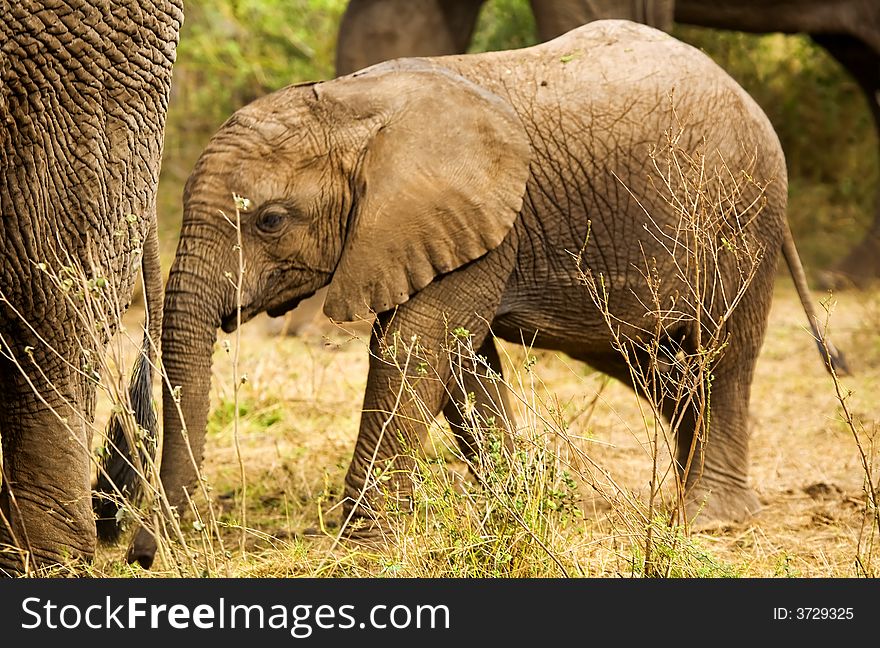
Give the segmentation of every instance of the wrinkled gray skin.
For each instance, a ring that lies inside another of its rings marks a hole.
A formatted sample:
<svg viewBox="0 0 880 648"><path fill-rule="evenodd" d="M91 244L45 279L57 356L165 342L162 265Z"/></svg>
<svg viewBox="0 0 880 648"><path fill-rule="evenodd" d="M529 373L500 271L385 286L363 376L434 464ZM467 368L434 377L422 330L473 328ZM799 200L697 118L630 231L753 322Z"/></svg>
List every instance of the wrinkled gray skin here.
<svg viewBox="0 0 880 648"><path fill-rule="evenodd" d="M62 273L61 264L82 269L89 278L104 277L101 293L119 295L97 311L98 320L127 305L143 263L148 310L158 315L151 327L158 330L162 286L157 244L155 199L172 67L182 16L181 1L107 0L53 2L0 0L0 329L0 434L4 456L0 499L0 575L71 559L91 559L96 546L96 525L90 498L91 446L95 386L89 376L112 330L96 332L74 312L73 304L49 278L49 273ZM149 370L142 366L131 388L149 391ZM127 472L118 453L105 467L118 474ZM105 478L102 487L113 492Z"/></svg>
<svg viewBox="0 0 880 648"><path fill-rule="evenodd" d="M676 22L715 28L761 33L767 32L806 33L842 64L861 87L880 133L880 3L876 0L674 0L530 0L540 40L548 40L592 20L612 18L629 19L667 30ZM483 0L351 0L341 21L337 50L337 74L347 74L378 62L406 56L434 56L463 53L468 47ZM829 289L864 284L880 276L880 201L879 197L873 222L864 238L832 271L824 273L823 281Z"/></svg>
<svg viewBox="0 0 880 648"><path fill-rule="evenodd" d="M181 239L166 288L162 349L171 386L180 386L180 402L195 460L202 462L213 350L218 327L230 332L236 325L236 295L224 273L237 274L236 234L220 213L235 214L232 193L247 197L252 205L240 217L246 267L242 290L242 322L263 311L278 317L327 284L326 315L345 322L377 312L359 435L345 483L346 515L368 516L388 503L369 489L357 507L371 462L409 470L398 431L414 447L426 432L414 403L406 394L394 410L402 375L382 356L382 344L417 335L439 378L421 378L415 362L408 368L420 400L433 415L443 411L459 431L461 418L449 403L462 395L450 382L449 358L442 350L451 329L463 326L496 371L501 369L488 329L505 339L560 350L630 384L629 373L589 292L580 282L573 254L583 248L583 267L606 281L612 311L630 335L655 325L644 305L652 302L638 266L650 258L663 278L660 297L665 302L682 290L669 255L646 226L646 209L663 229L679 221L651 181L650 151L666 142L664 132L675 125L670 94L674 90L676 113L686 122L680 145L693 153L704 137L709 168L723 157L731 169L749 169L756 181L770 183L757 209L755 187L745 187L736 206L751 223L748 234L763 254L752 284L730 320L728 349L717 365L712 390L712 442L696 446L697 469L690 473L691 502L707 499L703 519L740 520L759 509L747 479L749 387L767 319L778 252L784 240L787 181L783 152L765 115L740 87L703 54L657 30L620 20L590 23L550 43L524 50L432 59L403 59L329 82L288 87L258 100L236 112L209 142L186 185ZM195 487L195 474L170 394L166 389L161 477L170 501L183 511L184 490ZM140 530L128 557L148 566L157 547L147 531ZM671 326L665 345L691 348L697 335L693 325ZM476 380L465 386L489 412L505 405ZM694 408L681 422L680 458L690 449L698 413ZM727 262L717 270L726 282L738 283L738 271ZM407 479L401 479L399 496L407 498Z"/></svg>

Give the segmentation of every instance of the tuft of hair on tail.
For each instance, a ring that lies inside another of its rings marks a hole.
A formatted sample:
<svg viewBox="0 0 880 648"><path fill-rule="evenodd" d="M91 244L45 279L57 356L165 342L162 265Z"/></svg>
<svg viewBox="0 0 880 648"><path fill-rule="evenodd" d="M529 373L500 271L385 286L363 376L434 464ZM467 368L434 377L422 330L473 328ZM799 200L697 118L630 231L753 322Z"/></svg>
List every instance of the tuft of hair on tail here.
<svg viewBox="0 0 880 648"><path fill-rule="evenodd" d="M125 527L125 502L135 506L140 500L157 450L159 434L158 419L152 396L152 354L150 337L145 331L142 349L133 369L128 391L130 409L127 414L116 411L111 417L106 431L107 443L101 457L93 501L98 539L103 542L110 543L118 541Z"/></svg>

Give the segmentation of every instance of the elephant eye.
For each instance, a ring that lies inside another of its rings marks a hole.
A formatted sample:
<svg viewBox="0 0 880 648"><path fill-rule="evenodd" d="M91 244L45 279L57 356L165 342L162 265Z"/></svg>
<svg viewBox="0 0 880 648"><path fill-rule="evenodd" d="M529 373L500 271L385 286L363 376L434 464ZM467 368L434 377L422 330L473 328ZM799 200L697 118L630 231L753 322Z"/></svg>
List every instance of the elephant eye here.
<svg viewBox="0 0 880 648"><path fill-rule="evenodd" d="M257 228L264 233L273 234L279 232L285 224L286 216L286 212L277 206L271 206L260 213L257 218L256 223Z"/></svg>

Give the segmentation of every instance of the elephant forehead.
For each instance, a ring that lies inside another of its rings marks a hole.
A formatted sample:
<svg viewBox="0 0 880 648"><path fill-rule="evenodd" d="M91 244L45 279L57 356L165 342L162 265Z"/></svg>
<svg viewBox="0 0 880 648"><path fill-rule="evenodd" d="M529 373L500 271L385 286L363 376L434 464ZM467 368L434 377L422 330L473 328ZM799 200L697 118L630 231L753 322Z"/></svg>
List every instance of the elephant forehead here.
<svg viewBox="0 0 880 648"><path fill-rule="evenodd" d="M237 111L222 128L214 138L223 150L233 147L245 154L256 155L283 153L296 157L301 152L315 152L325 147L326 137L325 129L318 123L301 102L295 106L277 101L275 95L269 95L265 102L257 101Z"/></svg>
<svg viewBox="0 0 880 648"><path fill-rule="evenodd" d="M232 203L232 193L248 198L253 206L276 199L289 198L293 194L305 194L304 199L320 193L333 175L343 151L333 150L327 132L307 112L301 102L286 101L280 106L278 97L284 97L285 93L276 93L237 111L215 135L205 150L193 179L193 188L203 186L213 193L223 191L226 204Z"/></svg>
<svg viewBox="0 0 880 648"><path fill-rule="evenodd" d="M244 164L229 174L225 183L228 202L231 206L235 196L242 197L249 210L257 209L265 203L282 200L306 207L319 202L332 188L331 176L327 171L327 165L318 159L306 164L300 160L292 160L281 156L273 155L266 159L249 164Z"/></svg>
<svg viewBox="0 0 880 648"><path fill-rule="evenodd" d="M200 205L210 208L230 209L234 207L234 195L245 197L254 205L281 198L289 198L296 194L304 195L307 200L310 195L319 194L322 186L328 185L332 176L329 154L306 149L274 147L244 142L215 141L203 154L188 182L185 194L188 205L195 208Z"/></svg>

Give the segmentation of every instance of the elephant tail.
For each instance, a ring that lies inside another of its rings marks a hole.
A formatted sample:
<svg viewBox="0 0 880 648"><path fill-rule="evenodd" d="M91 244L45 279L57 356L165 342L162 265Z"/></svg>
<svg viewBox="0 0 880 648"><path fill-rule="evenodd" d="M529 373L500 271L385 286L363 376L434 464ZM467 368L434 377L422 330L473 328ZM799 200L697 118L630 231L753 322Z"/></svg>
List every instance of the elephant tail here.
<svg viewBox="0 0 880 648"><path fill-rule="evenodd" d="M102 542L116 542L124 530L123 499L136 506L140 499L156 454L159 436L158 421L152 394L153 371L157 362L157 346L160 338L163 302L162 278L155 218L144 245L142 268L146 309L146 322L142 346L131 375L128 392L132 416L125 417L115 412L108 423L107 444L101 458L93 501L98 537ZM137 456L132 452L131 441L138 450ZM133 419L135 430L125 428L130 426Z"/></svg>
<svg viewBox="0 0 880 648"><path fill-rule="evenodd" d="M850 371L847 365L844 355L826 338L823 330L819 324L820 320L813 304L802 263L789 226L786 221L782 250L803 308L808 318L812 334L827 370L838 375L849 375Z"/></svg>

